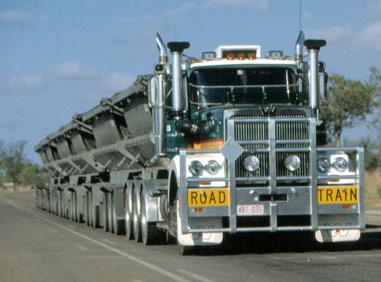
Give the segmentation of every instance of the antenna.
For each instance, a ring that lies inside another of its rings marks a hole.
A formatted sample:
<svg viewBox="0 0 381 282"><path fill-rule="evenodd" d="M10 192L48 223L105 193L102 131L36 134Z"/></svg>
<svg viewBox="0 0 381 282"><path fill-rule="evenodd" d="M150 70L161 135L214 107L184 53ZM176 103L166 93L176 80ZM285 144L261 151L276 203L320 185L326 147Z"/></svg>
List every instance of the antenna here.
<svg viewBox="0 0 381 282"><path fill-rule="evenodd" d="M299 30L302 30L302 0L299 0Z"/></svg>

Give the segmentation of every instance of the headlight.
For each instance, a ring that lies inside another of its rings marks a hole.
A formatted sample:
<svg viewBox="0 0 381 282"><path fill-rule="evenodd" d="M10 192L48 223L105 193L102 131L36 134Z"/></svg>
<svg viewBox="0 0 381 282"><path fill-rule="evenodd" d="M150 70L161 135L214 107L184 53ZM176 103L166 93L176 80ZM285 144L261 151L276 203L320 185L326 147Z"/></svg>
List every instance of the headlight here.
<svg viewBox="0 0 381 282"><path fill-rule="evenodd" d="M319 172L324 173L328 172L329 168L330 168L331 164L328 158L324 157L320 157L322 158L319 158L317 163L317 167L319 171Z"/></svg>
<svg viewBox="0 0 381 282"><path fill-rule="evenodd" d="M189 172L193 175L191 176L198 176L202 175L202 173L204 169L204 167L201 162L197 160L193 160L190 164L188 168Z"/></svg>
<svg viewBox="0 0 381 282"><path fill-rule="evenodd" d="M341 172L345 171L348 167L348 163L347 160L342 157L337 157L339 158L336 158L333 165L334 165L335 169Z"/></svg>
<svg viewBox="0 0 381 282"><path fill-rule="evenodd" d="M217 161L213 160L209 160L207 164L205 166L206 171L210 174L215 175L216 175L221 168L222 167Z"/></svg>
<svg viewBox="0 0 381 282"><path fill-rule="evenodd" d="M287 169L292 172L295 171L300 168L301 163L300 158L296 155L290 155L292 156L288 156L285 160L284 163Z"/></svg>
<svg viewBox="0 0 381 282"><path fill-rule="evenodd" d="M258 169L259 169L260 165L260 163L259 159L255 156L249 156L245 158L243 163L246 170L251 171L249 172L253 172Z"/></svg>

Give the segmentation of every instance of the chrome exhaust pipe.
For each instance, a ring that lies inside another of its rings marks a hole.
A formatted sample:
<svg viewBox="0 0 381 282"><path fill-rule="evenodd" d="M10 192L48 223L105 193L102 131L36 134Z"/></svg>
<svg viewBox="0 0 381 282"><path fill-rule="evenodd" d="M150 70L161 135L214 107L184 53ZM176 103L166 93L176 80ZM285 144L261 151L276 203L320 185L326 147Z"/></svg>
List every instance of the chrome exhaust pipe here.
<svg viewBox="0 0 381 282"><path fill-rule="evenodd" d="M189 42L169 42L167 45L170 50L172 54L172 111L175 116L181 118L183 113L184 107L184 96L182 92L183 90L182 64L182 52L190 46Z"/></svg>
<svg viewBox="0 0 381 282"><path fill-rule="evenodd" d="M168 63L168 55L167 48L164 43L159 33L157 33L156 36L156 43L159 50L160 55L159 58L159 63L164 65Z"/></svg>
<svg viewBox="0 0 381 282"><path fill-rule="evenodd" d="M318 98L319 96L319 61L318 56L320 48L326 45L326 40L316 40L310 39L304 41L304 45L305 45L308 51L309 55L309 70L310 68L309 77L309 95L310 103L309 101L310 107L314 110L318 108L319 104Z"/></svg>

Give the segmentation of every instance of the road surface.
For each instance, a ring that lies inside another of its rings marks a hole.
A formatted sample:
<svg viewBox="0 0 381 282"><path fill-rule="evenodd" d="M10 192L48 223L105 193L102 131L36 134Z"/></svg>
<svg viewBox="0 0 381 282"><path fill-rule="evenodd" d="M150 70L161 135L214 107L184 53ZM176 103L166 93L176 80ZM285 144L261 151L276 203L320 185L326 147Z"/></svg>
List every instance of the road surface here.
<svg viewBox="0 0 381 282"><path fill-rule="evenodd" d="M129 281L133 282L158 281L294 281L381 281L381 211L367 211L367 228L359 242L335 245L322 245L317 243L307 234L291 233L249 236L236 236L228 238L229 243L224 246L196 253L191 256L180 256L176 245L144 246L133 241L128 241L125 237L107 233L100 229L93 229L83 224L78 224L37 209L34 205L34 194L30 192L0 193L0 281L55 281Z"/></svg>

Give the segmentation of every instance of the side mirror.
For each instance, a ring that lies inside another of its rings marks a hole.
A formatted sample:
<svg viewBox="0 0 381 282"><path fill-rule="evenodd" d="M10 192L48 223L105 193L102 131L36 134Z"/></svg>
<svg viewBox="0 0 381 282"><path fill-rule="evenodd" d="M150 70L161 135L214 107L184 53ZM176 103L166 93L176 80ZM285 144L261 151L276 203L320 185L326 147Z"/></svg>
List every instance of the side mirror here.
<svg viewBox="0 0 381 282"><path fill-rule="evenodd" d="M319 62L319 89L320 103L321 105L325 105L329 102L328 83L328 74L329 73L325 72L325 63L323 62Z"/></svg>
<svg viewBox="0 0 381 282"><path fill-rule="evenodd" d="M319 73L319 93L321 104L327 104L329 100L328 87L328 74L325 72L321 72L323 73Z"/></svg>

